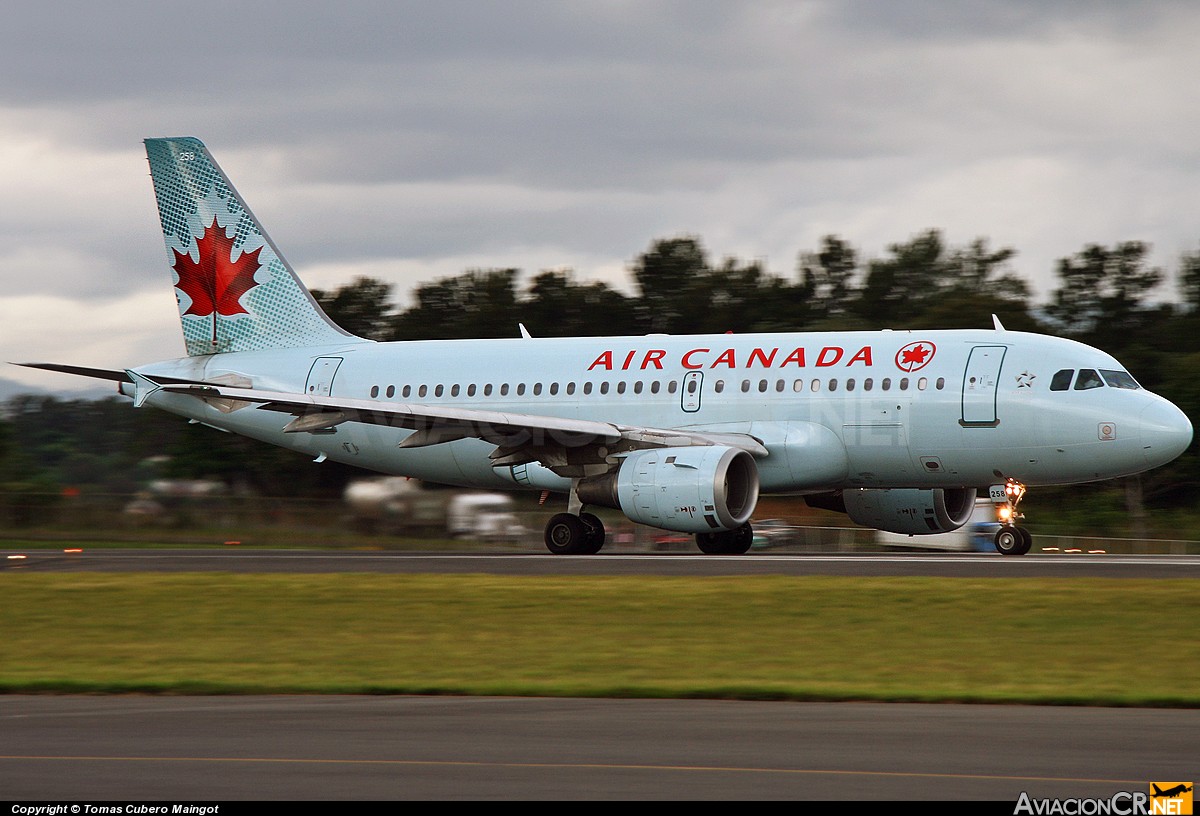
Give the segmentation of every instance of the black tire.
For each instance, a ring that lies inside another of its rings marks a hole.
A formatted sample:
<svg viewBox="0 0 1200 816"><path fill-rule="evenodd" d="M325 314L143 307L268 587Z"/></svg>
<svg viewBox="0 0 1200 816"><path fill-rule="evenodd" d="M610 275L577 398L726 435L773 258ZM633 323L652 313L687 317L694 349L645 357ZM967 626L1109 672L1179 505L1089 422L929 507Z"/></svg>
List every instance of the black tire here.
<svg viewBox="0 0 1200 816"><path fill-rule="evenodd" d="M1018 555L1022 554L1021 548L1024 543L1024 538L1016 527L1003 526L996 533L994 539L994 544L997 551L1003 555Z"/></svg>
<svg viewBox="0 0 1200 816"><path fill-rule="evenodd" d="M1022 540L1018 554L1023 555L1027 554L1032 549L1032 535L1025 527L1016 527L1017 530L1021 536Z"/></svg>
<svg viewBox="0 0 1200 816"><path fill-rule="evenodd" d="M695 536L697 545L701 552L710 555L724 554L726 552L724 539L722 537L724 533L697 533Z"/></svg>
<svg viewBox="0 0 1200 816"><path fill-rule="evenodd" d="M599 553L604 545L606 536L604 526L601 520L593 514L584 512L579 517L587 529L586 545L581 554L593 555Z"/></svg>
<svg viewBox="0 0 1200 816"><path fill-rule="evenodd" d="M544 539L548 550L552 553L558 555L572 555L585 553L588 540L588 529L580 517L569 513L560 513L551 517L546 526Z"/></svg>
<svg viewBox="0 0 1200 816"><path fill-rule="evenodd" d="M753 541L753 533L751 524L747 523L733 530L714 533L696 533L696 540L699 548L704 554L721 555L728 555L743 554L749 551Z"/></svg>
<svg viewBox="0 0 1200 816"><path fill-rule="evenodd" d="M751 524L746 523L729 533L729 544L726 552L730 554L744 554L749 551L753 543L753 530Z"/></svg>

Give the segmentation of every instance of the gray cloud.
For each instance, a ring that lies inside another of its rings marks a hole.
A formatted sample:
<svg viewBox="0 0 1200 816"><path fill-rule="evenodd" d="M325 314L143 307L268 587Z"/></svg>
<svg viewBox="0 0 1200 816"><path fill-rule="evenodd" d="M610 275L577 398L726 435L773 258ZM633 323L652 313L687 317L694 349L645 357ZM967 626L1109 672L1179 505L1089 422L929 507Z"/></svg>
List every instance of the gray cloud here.
<svg viewBox="0 0 1200 816"><path fill-rule="evenodd" d="M872 254L927 227L943 227L958 244L982 235L1020 250L1015 266L1045 293L1052 285L1053 262L1092 241L1149 240L1165 266L1196 243L1194 192L1198 184L1200 10L1190 3L880 2L686 2L321 4L217 2L196 6L117 0L105 5L27 4L10 9L0 39L0 170L11 202L0 210L0 297L43 295L120 300L169 279L139 141L145 136L194 134L204 139L294 264L333 286L339 270L388 270L402 292L432 270L451 272L464 260L524 267L576 265L581 273L611 279L656 236L701 234L714 254L766 259L776 273L789 273L798 254L832 231Z"/></svg>

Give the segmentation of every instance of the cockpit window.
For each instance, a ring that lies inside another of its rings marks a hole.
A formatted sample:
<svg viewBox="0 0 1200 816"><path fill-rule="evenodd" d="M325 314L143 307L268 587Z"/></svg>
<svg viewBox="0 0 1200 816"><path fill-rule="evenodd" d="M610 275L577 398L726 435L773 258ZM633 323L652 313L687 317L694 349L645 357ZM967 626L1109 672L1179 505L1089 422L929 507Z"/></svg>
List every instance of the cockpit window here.
<svg viewBox="0 0 1200 816"><path fill-rule="evenodd" d="M1108 386L1121 389L1136 390L1140 388L1139 385L1130 374L1122 370L1101 370L1101 373Z"/></svg>
<svg viewBox="0 0 1200 816"><path fill-rule="evenodd" d="M1078 377L1074 386L1075 390L1085 390L1102 387L1104 386L1104 382L1096 371L1091 369L1082 369L1079 373Z"/></svg>
<svg viewBox="0 0 1200 816"><path fill-rule="evenodd" d="M1074 369L1065 369L1055 373L1051 381L1050 388L1051 391L1064 391L1069 389L1074 373Z"/></svg>

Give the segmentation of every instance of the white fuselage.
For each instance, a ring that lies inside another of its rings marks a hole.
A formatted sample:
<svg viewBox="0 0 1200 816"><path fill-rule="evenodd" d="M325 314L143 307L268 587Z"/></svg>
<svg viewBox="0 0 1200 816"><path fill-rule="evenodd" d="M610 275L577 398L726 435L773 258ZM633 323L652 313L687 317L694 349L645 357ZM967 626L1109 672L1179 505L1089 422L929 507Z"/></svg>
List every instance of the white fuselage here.
<svg viewBox="0 0 1200 816"><path fill-rule="evenodd" d="M796 493L857 487L979 487L1011 477L1032 485L1082 482L1133 474L1172 460L1191 443L1191 423L1173 404L1142 389L1111 387L1050 389L1053 377L1064 370L1122 370L1120 363L1102 351L1059 338L1018 332L963 330L746 334L348 343L321 347L230 353L186 358L140 367L142 375L244 384L257 389L393 403L458 406L631 425L748 434L763 442L770 454L758 462L763 491ZM318 433L282 433L289 416L251 407L225 412L190 395L157 393L148 404L260 440L378 471L463 486L566 489L571 483L537 464L493 467L488 455L496 446L476 438L405 449L396 447L413 431L352 422Z"/></svg>

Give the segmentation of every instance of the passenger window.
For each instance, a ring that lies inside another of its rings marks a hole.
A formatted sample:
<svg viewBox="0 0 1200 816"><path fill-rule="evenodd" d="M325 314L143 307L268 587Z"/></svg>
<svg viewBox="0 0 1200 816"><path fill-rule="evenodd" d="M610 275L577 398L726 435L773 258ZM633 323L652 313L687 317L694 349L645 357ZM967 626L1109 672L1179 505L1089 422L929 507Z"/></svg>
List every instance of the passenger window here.
<svg viewBox="0 0 1200 816"><path fill-rule="evenodd" d="M573 381L567 383L566 386L565 391L567 395L573 395L576 389L576 385Z"/></svg>
<svg viewBox="0 0 1200 816"><path fill-rule="evenodd" d="M460 387L458 384L454 384L451 388L450 394L453 398L459 396L460 391Z"/></svg>
<svg viewBox="0 0 1200 816"><path fill-rule="evenodd" d="M670 395L676 393L677 387L677 382L673 380L668 382L667 390Z"/></svg>
<svg viewBox="0 0 1200 816"><path fill-rule="evenodd" d="M549 391L550 395L557 395L559 390L559 384L556 382L549 385Z"/></svg>
<svg viewBox="0 0 1200 816"><path fill-rule="evenodd" d="M617 394L624 394L626 390L627 385L625 381L621 381L617 383Z"/></svg>
<svg viewBox="0 0 1200 816"><path fill-rule="evenodd" d="M428 386L423 384L419 387L418 392L419 397L423 398L427 395L428 391Z"/></svg>
<svg viewBox="0 0 1200 816"><path fill-rule="evenodd" d="M490 384L485 384L483 391L484 396L491 396L493 388L492 384L488 383Z"/></svg>
<svg viewBox="0 0 1200 816"><path fill-rule="evenodd" d="M534 383L532 391L534 396L540 396L542 392L542 385L539 381L539 383Z"/></svg>
<svg viewBox="0 0 1200 816"><path fill-rule="evenodd" d="M698 388L698 384L697 380L693 379L688 382L687 387L687 392L690 394L695 394Z"/></svg>
<svg viewBox="0 0 1200 816"><path fill-rule="evenodd" d="M661 383L657 380L651 382L650 389L651 393L656 394L660 392Z"/></svg>
<svg viewBox="0 0 1200 816"><path fill-rule="evenodd" d="M389 385L386 390L386 397L390 399L394 397L395 393L395 389L394 385Z"/></svg>
<svg viewBox="0 0 1200 816"><path fill-rule="evenodd" d="M590 395L593 389L593 385L590 381L584 383L583 388L583 393L586 395Z"/></svg>
<svg viewBox="0 0 1200 816"><path fill-rule="evenodd" d="M1050 385L1050 391L1064 391L1069 389L1074 373L1074 369L1066 369L1056 372L1053 376Z"/></svg>
<svg viewBox="0 0 1200 816"><path fill-rule="evenodd" d="M371 387L370 394L371 398L377 398L380 391L379 386L376 385Z"/></svg>
<svg viewBox="0 0 1200 816"><path fill-rule="evenodd" d="M919 390L923 391L927 389L928 381L926 377L921 377L918 381L917 386Z"/></svg>
<svg viewBox="0 0 1200 816"><path fill-rule="evenodd" d="M509 392L509 384L505 383L500 386L500 390L499 392L501 396L507 396Z"/></svg>
<svg viewBox="0 0 1200 816"><path fill-rule="evenodd" d="M786 384L784 380L780 379L776 381L776 392L784 392Z"/></svg>
<svg viewBox="0 0 1200 816"><path fill-rule="evenodd" d="M764 379L759 381L758 390L761 393L765 393L768 388L768 381Z"/></svg>
<svg viewBox="0 0 1200 816"><path fill-rule="evenodd" d="M881 383L881 387L883 391L889 391L891 387L891 378L884 378Z"/></svg>
<svg viewBox="0 0 1200 816"><path fill-rule="evenodd" d="M854 391L856 384L855 378L849 378L846 382L846 391Z"/></svg>
<svg viewBox="0 0 1200 816"><path fill-rule="evenodd" d="M609 383L607 381L600 383L600 394L608 394L609 390Z"/></svg>
<svg viewBox="0 0 1200 816"><path fill-rule="evenodd" d="M793 384L793 390L796 392L804 392L804 379L796 379Z"/></svg>
<svg viewBox="0 0 1200 816"><path fill-rule="evenodd" d="M714 389L715 393L722 393L724 389L724 380L717 380L714 385Z"/></svg>
<svg viewBox="0 0 1200 816"><path fill-rule="evenodd" d="M636 395L642 393L643 385L642 381L635 381L633 390Z"/></svg>
<svg viewBox="0 0 1200 816"><path fill-rule="evenodd" d="M863 387L865 391L871 391L873 387L873 378L868 378L864 380Z"/></svg>
<svg viewBox="0 0 1200 816"><path fill-rule="evenodd" d="M1091 369L1080 369L1074 388L1076 390L1088 390L1105 386L1104 382L1096 371Z"/></svg>
<svg viewBox="0 0 1200 816"><path fill-rule="evenodd" d="M412 389L411 385L405 385L402 390L402 396L405 398L409 398L412 393Z"/></svg>
<svg viewBox="0 0 1200 816"><path fill-rule="evenodd" d="M434 393L435 397L441 397L444 392L444 387L442 384L438 384L435 388Z"/></svg>
<svg viewBox="0 0 1200 816"><path fill-rule="evenodd" d="M523 396L525 392L526 387L524 383L521 383L516 385L516 396Z"/></svg>
<svg viewBox="0 0 1200 816"><path fill-rule="evenodd" d="M829 379L828 390L832 392L836 391L838 386L838 379Z"/></svg>
<svg viewBox="0 0 1200 816"><path fill-rule="evenodd" d="M909 382L908 378L901 378L899 382L899 390L903 391L907 391L909 386Z"/></svg>
<svg viewBox="0 0 1200 816"><path fill-rule="evenodd" d="M815 393L820 391L820 380L814 379L812 382L812 386L811 390Z"/></svg>
<svg viewBox="0 0 1200 816"><path fill-rule="evenodd" d="M750 380L743 380L741 387L742 393L748 393L750 390Z"/></svg>
<svg viewBox="0 0 1200 816"><path fill-rule="evenodd" d="M936 381L935 386L937 390L943 390L945 385L945 377L939 377Z"/></svg>
<svg viewBox="0 0 1200 816"><path fill-rule="evenodd" d="M467 390L467 397L474 397L476 393L476 384L469 384Z"/></svg>

